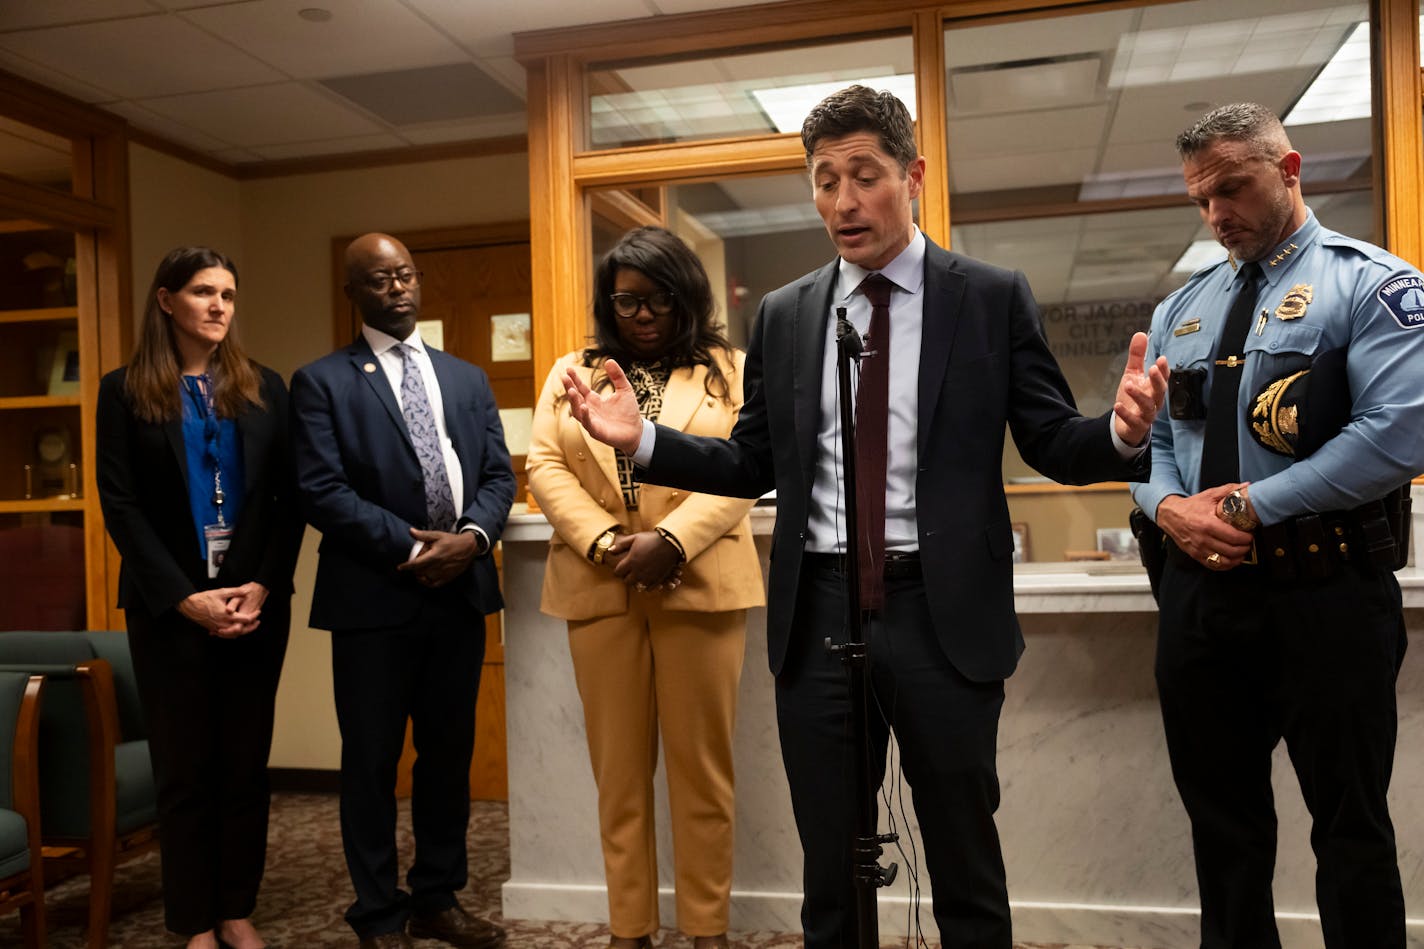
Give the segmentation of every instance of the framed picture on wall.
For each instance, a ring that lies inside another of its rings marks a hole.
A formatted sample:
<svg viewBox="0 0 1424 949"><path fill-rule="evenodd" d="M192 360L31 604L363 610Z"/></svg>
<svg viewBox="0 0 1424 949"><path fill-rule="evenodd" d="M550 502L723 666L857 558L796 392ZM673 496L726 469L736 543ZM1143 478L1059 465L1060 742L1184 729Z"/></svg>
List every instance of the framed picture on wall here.
<svg viewBox="0 0 1424 949"><path fill-rule="evenodd" d="M1012 563L1028 563L1031 559L1029 532L1029 525L1025 522L1012 522L1011 527L1014 546L1012 557Z"/></svg>

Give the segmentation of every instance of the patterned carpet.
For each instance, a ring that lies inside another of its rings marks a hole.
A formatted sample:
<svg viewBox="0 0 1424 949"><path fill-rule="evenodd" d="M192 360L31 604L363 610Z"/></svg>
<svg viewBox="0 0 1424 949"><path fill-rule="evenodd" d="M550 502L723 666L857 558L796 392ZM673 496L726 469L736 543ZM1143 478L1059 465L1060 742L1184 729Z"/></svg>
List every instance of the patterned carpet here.
<svg viewBox="0 0 1424 949"><path fill-rule="evenodd" d="M274 949L307 949L311 947L356 947L357 941L341 917L352 896L340 845L336 795L282 793L274 796L268 866L254 922ZM501 920L500 885L508 876L507 813L504 804L476 802L470 827L471 886L462 898L467 910L503 923L509 933L508 949L604 949L609 935L605 925ZM157 854L152 854L118 869L109 945L115 949L166 949L184 944L164 930ZM82 949L88 878L78 878L52 888L47 895L50 949ZM734 949L796 949L802 945L800 935L751 931L731 934ZM20 945L18 915L0 918L0 948ZM403 802L399 838L403 866L408 866L413 843L409 831L408 802ZM655 940L660 949L690 949L691 939L665 929ZM1089 949L1085 947L1024 945L1018 949ZM444 943L417 940L419 949L436 949ZM903 940L884 943L884 949L909 945Z"/></svg>

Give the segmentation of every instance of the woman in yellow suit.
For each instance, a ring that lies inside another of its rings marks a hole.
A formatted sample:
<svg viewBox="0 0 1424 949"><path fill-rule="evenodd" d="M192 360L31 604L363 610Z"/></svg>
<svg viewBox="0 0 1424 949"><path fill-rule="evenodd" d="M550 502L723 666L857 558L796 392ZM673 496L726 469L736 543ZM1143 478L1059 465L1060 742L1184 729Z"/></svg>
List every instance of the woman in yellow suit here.
<svg viewBox="0 0 1424 949"><path fill-rule="evenodd" d="M595 275L595 333L591 346L564 356L550 371L538 404L527 462L529 488L553 527L540 609L566 620L596 786L614 949L648 947L659 926L653 792L660 729L665 757L672 825L678 926L701 949L725 947L731 883L734 817L732 739L748 608L764 604L763 582L746 514L753 502L698 494L638 483L631 459L588 437L564 405L564 371L574 366L595 389L608 385L602 362L615 357L634 386L644 417L698 435L726 436L731 430L743 400L743 353L732 349L713 319L714 304L706 273L696 255L676 235L657 227L629 231L602 260Z"/></svg>

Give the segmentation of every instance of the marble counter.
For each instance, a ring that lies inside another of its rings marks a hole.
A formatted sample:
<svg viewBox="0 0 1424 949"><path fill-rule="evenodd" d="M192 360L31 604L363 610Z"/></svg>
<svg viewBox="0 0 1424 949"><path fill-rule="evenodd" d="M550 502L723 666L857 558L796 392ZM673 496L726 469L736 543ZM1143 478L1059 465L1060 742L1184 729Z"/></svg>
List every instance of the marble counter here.
<svg viewBox="0 0 1424 949"><path fill-rule="evenodd" d="M1144 575L1108 564L1023 566L1015 576L1016 600L1028 648L1008 686L998 744L1003 800L999 813L1016 937L1025 941L1151 947L1196 946L1196 899L1188 824L1171 780L1152 677L1156 616ZM607 920L592 780L563 622L537 612L548 526L540 515L515 515L504 537L511 875L503 890L503 913L513 918L583 921ZM766 664L763 610L750 615L736 738L737 828L732 929L799 931L800 854L778 751L771 677ZM1405 590L1410 647L1399 682L1400 738L1392 796L1413 945L1424 946L1424 765L1424 570L1413 566L1400 575ZM1301 949L1323 946L1315 913L1308 821L1288 760L1280 748L1274 772L1281 833L1275 899L1284 945ZM907 843L896 885L880 894L882 934L904 934L914 927L913 854ZM881 823L892 816L919 846L907 785L887 780ZM659 814L663 925L674 925L667 815ZM764 566L773 511L752 512ZM918 920L932 941L936 938L926 885Z"/></svg>

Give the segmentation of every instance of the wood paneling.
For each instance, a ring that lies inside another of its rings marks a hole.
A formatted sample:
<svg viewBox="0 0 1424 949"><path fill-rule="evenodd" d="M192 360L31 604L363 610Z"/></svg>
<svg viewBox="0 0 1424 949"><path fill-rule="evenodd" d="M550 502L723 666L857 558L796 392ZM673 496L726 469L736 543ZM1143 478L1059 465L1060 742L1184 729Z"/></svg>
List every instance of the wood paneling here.
<svg viewBox="0 0 1424 949"><path fill-rule="evenodd" d="M1371 45L1375 68L1376 155L1376 167L1381 168L1384 228L1388 250L1418 266L1424 266L1424 235L1421 231L1421 205L1424 199L1424 118L1421 114L1420 48L1418 31L1420 0L1374 0Z"/></svg>

